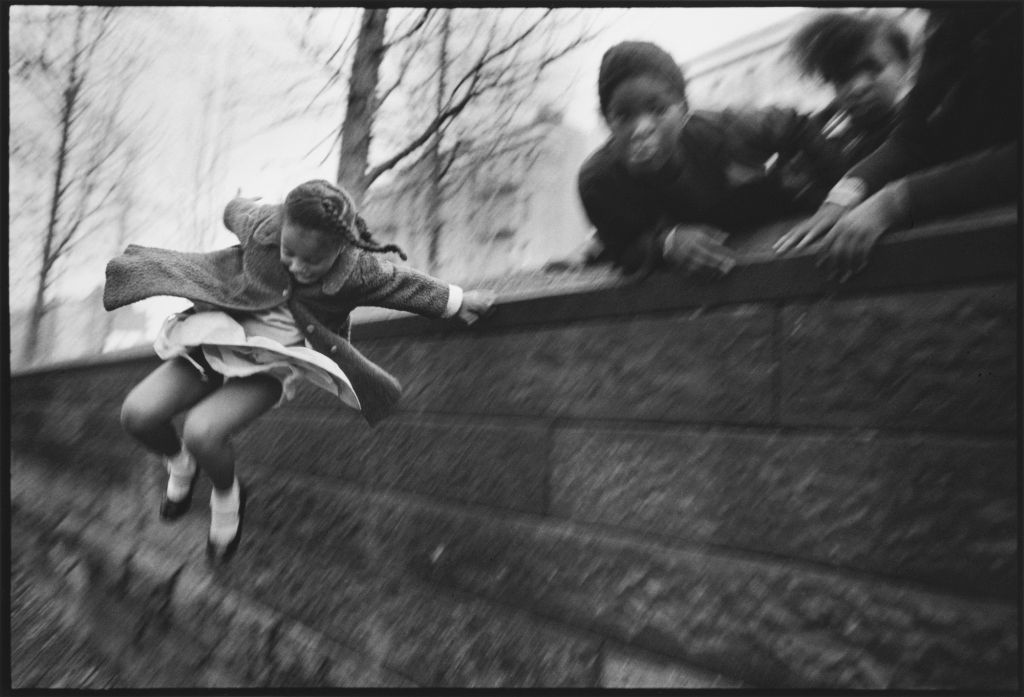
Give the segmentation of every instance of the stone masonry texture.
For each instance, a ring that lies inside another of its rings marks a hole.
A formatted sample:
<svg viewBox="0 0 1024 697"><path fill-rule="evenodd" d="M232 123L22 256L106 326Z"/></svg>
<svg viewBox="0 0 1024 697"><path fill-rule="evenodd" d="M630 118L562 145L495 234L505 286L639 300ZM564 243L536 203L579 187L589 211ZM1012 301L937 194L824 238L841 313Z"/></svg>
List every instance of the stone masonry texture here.
<svg viewBox="0 0 1024 697"><path fill-rule="evenodd" d="M772 373L772 317L767 307L745 305L704 314L694 311L666 316L628 318L614 322L596 320L489 335L384 342L366 341L366 354L392 370L405 385L404 408L414 411L424 410L468 414L616 418L624 416L647 420L722 420L732 422L764 422L770 417Z"/></svg>
<svg viewBox="0 0 1024 697"><path fill-rule="evenodd" d="M425 334L371 333L356 346L400 378L406 391L398 414L375 428L310 389L237 435L238 471L250 494L243 545L231 566L210 571L203 562L210 484L201 478L191 513L176 525L161 525L155 516L165 479L159 460L130 441L117 422L123 396L159 361L143 356L16 375L11 382L14 510L18 673L25 685L85 687L704 687L1019 690L1019 462L1017 456L1017 286L1005 277L973 282L856 292L680 310L664 297L645 312L609 314L594 306L575 318L571 297L554 303L565 315ZM32 653L69 655L67 671L47 671ZM139 638L130 651L115 639L123 634ZM634 288L630 308L646 297ZM192 683L174 682L184 669Z"/></svg>
<svg viewBox="0 0 1024 697"><path fill-rule="evenodd" d="M922 429L972 433L987 432L1010 434L1019 425L1016 404L1019 308L1013 283L969 288L794 304L782 310L782 421L787 424Z"/></svg>
<svg viewBox="0 0 1024 697"><path fill-rule="evenodd" d="M551 504L553 515L699 543L766 552L945 585L980 596L1013 600L1018 587L1014 550L1017 542L1017 479L1019 470L1015 444L1009 440L910 435L895 436L866 432L843 436L739 429L689 429L612 430L592 426L559 429L554 437Z"/></svg>

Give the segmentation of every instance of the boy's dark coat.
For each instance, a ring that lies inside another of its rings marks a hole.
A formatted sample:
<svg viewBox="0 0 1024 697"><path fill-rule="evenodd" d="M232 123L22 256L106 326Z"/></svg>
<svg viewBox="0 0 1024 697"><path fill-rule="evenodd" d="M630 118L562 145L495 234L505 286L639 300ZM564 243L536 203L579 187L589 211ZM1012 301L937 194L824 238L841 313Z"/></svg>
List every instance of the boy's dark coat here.
<svg viewBox="0 0 1024 697"><path fill-rule="evenodd" d="M808 116L787 108L769 108L754 110L694 111L681 129L674 156L683 168L676 177L632 178L614 156L610 141L585 160L578 177L579 193L586 212L606 250L604 256L631 272L652 261L657 255L657 239L667 226L677 223L704 223L729 231L814 209L849 166L886 135L866 141L852 152L846 140L825 138L822 129L831 112Z"/></svg>

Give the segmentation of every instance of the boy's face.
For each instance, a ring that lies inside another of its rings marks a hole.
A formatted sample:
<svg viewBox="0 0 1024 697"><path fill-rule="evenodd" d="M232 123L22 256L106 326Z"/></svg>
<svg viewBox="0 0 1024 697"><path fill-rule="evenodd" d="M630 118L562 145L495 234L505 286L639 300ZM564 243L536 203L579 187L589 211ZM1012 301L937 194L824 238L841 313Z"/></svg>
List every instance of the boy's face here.
<svg viewBox="0 0 1024 697"><path fill-rule="evenodd" d="M659 78L646 75L641 75L625 80L614 89L608 103L606 117L612 136L612 147L617 157L634 176L658 172L666 165L671 157L676 129L686 111L685 102L675 89Z"/></svg>
<svg viewBox="0 0 1024 697"><path fill-rule="evenodd" d="M909 66L896 52L888 41L881 37L877 37L852 61L850 74L834 84L839 102L856 124L870 126L883 121L891 115L903 95L908 78Z"/></svg>

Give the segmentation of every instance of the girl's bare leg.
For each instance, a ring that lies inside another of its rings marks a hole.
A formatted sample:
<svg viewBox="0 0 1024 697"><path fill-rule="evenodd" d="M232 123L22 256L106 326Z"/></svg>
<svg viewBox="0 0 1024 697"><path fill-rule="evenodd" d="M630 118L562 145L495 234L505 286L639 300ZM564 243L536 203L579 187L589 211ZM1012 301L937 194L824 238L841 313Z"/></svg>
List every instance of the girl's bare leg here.
<svg viewBox="0 0 1024 697"><path fill-rule="evenodd" d="M121 422L126 431L151 450L167 456L175 455L180 449L180 441L171 421L174 416L195 404L218 387L218 383L204 381L196 368L183 358L173 358L162 364L139 383L126 397L121 413Z"/></svg>
<svg viewBox="0 0 1024 697"><path fill-rule="evenodd" d="M224 385L201 400L190 410L185 419L182 438L188 450L211 479L216 490L230 490L234 482L234 453L231 441L231 436L271 408L279 400L282 390L280 380L265 374L257 374L250 377L230 379Z"/></svg>

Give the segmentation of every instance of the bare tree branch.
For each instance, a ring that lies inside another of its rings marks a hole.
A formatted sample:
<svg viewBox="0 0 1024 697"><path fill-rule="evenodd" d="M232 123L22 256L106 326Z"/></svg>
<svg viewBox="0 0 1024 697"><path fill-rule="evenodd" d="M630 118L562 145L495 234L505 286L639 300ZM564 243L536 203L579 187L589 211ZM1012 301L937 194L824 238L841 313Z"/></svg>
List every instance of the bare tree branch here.
<svg viewBox="0 0 1024 697"><path fill-rule="evenodd" d="M423 27L433 14L436 8L424 8L423 14L419 16L412 27L403 34L389 42L386 42L382 47L384 51L388 51L407 40L417 33Z"/></svg>
<svg viewBox="0 0 1024 697"><path fill-rule="evenodd" d="M475 95L469 91L459 103L446 108L444 112L436 116L420 134L394 155L383 162L369 169L366 175L367 184L372 183L382 174L392 168L403 159L423 145L445 122L449 121L460 113Z"/></svg>
<svg viewBox="0 0 1024 697"><path fill-rule="evenodd" d="M397 77L391 85L383 89L378 91L377 104L379 109L381 104L385 103L388 99L403 83L414 60L419 57L422 49L422 43L418 43L404 51L398 70Z"/></svg>

